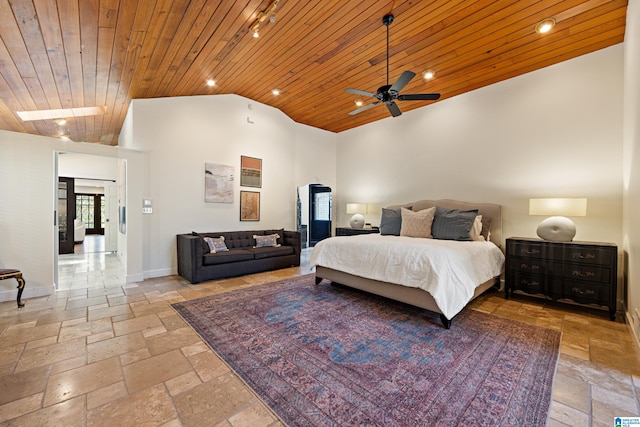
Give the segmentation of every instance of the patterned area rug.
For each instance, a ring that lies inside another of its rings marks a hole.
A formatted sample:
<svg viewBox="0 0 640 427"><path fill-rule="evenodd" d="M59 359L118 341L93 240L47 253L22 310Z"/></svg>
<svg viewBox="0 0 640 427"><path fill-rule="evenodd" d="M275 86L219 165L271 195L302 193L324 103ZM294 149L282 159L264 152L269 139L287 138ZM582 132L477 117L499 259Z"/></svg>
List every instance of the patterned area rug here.
<svg viewBox="0 0 640 427"><path fill-rule="evenodd" d="M452 327L448 330L442 326L437 314L325 282L315 286L313 274L291 279L174 304L174 308L279 417L288 426L542 426L546 424L560 339L558 332L466 309L453 319Z"/></svg>

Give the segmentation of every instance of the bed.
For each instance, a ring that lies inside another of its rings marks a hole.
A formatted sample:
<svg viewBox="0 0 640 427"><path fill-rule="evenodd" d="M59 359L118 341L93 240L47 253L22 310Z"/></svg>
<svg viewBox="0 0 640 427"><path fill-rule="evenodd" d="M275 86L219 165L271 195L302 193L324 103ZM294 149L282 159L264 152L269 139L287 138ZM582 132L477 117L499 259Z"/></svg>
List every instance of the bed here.
<svg viewBox="0 0 640 427"><path fill-rule="evenodd" d="M439 313L441 321L446 328L451 327L453 317L458 313L472 300L494 286L499 287L504 265L504 256L501 249L502 237L502 218L500 205L485 203L473 203L445 199L441 200L423 200L403 205L394 205L387 208L398 210L403 207L411 207L414 212L437 206L442 208L464 210L477 209L482 218L484 241L474 241L466 242L388 235L373 234L333 237L320 241L314 248L310 262L311 268L315 267L316 285L325 279L335 283L358 289Z"/></svg>

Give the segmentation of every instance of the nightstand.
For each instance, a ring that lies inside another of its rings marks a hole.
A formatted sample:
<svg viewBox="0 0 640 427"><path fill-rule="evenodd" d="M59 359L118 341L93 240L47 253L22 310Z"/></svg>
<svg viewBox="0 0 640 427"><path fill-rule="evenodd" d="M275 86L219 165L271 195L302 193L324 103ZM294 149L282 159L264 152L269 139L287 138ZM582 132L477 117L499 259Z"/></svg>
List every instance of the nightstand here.
<svg viewBox="0 0 640 427"><path fill-rule="evenodd" d="M336 236L349 236L363 234L374 234L379 233L379 227L373 227L370 229L359 229L347 227L336 227Z"/></svg>
<svg viewBox="0 0 640 427"><path fill-rule="evenodd" d="M515 291L538 295L554 300L568 299L576 303L603 306L608 307L611 320L615 320L617 287L617 246L609 243L575 242L555 242L525 238L507 238L506 243L505 292L506 299Z"/></svg>

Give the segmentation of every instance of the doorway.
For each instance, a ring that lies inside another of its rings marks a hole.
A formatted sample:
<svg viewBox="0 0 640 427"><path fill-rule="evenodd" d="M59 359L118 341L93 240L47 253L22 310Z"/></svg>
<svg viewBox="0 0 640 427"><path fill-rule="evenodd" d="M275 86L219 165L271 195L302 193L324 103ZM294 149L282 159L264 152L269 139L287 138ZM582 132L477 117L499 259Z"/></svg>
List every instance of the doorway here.
<svg viewBox="0 0 640 427"><path fill-rule="evenodd" d="M314 246L320 241L331 236L332 206L332 199L331 188L320 184L309 184L309 242L310 246Z"/></svg>
<svg viewBox="0 0 640 427"><path fill-rule="evenodd" d="M57 290L61 290L115 286L123 286L126 282L126 269L124 261L118 253L118 176L120 165L124 160L112 157L75 153L57 152L55 158L56 179L65 184L68 203L62 209L62 202L58 199L56 216L59 220L56 226L59 249L56 253L54 278ZM62 197L62 192L58 190L58 198ZM65 222L61 220L64 212ZM63 235L67 240L63 241Z"/></svg>

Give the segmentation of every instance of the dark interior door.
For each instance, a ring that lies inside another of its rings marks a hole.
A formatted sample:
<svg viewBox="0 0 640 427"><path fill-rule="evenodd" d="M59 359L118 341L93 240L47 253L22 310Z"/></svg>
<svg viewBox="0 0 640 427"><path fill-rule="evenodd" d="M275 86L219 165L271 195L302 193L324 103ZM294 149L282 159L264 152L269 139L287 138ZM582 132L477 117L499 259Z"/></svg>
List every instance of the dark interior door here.
<svg viewBox="0 0 640 427"><path fill-rule="evenodd" d="M68 254L74 252L74 233L75 205L74 178L69 178L59 177L57 199L58 197L57 210L57 217L59 233L59 254Z"/></svg>
<svg viewBox="0 0 640 427"><path fill-rule="evenodd" d="M332 201L331 188L317 184L313 184L309 186L309 217L309 236L310 246L314 246L318 242L331 236L331 223Z"/></svg>

